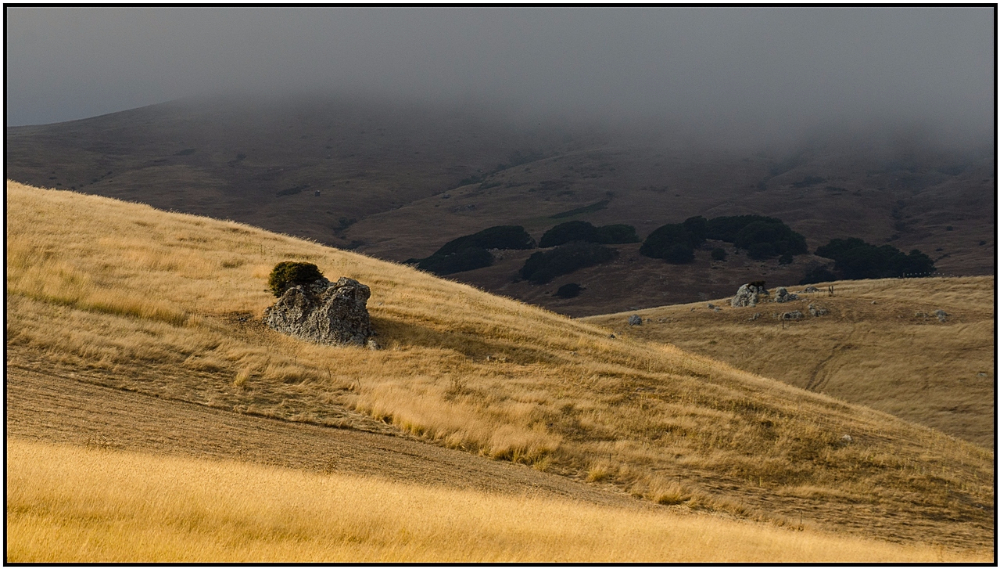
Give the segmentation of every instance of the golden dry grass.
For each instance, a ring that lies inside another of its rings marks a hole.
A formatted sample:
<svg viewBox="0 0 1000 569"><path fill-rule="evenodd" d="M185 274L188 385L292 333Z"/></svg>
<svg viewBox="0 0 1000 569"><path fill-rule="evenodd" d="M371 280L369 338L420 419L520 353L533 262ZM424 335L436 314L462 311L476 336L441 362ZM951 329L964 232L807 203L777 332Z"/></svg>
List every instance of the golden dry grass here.
<svg viewBox="0 0 1000 569"><path fill-rule="evenodd" d="M856 532L890 540L928 542L969 549L993 548L993 452L882 413L790 387L672 347L635 340L609 338L607 330L389 263L233 223L157 211L149 207L90 196L32 188L7 181L7 363L70 370L84 380L238 411L322 424L345 424L341 408L363 412L433 442L582 479L602 480L659 503L713 510L796 527L817 527ZM371 313L383 350L325 347L292 340L259 326L259 315L272 301L263 284L273 264L290 259L314 261L328 277L351 276L372 287Z"/></svg>
<svg viewBox="0 0 1000 569"><path fill-rule="evenodd" d="M993 277L903 279L834 282L834 296L829 296L824 284L819 293L799 294L802 300L782 304L766 303L753 307L730 309L727 299L711 301L724 310L719 314L707 308L707 302L669 306L584 319L608 327L623 335L668 343L688 351L723 361L738 368L890 413L992 449L995 439L995 302ZM829 310L829 314L796 322L781 322L773 314L797 309L808 316L809 303ZM627 317L634 312L645 319L643 326L627 326ZM933 314L940 308L950 315L941 323ZM761 318L749 320L757 312Z"/></svg>
<svg viewBox="0 0 1000 569"><path fill-rule="evenodd" d="M640 509L611 508L550 499L511 496L410 485L369 478L312 473L233 462L219 462L55 445L7 439L6 503L7 523L6 561L17 563L99 562L715 562L801 563L806 562L989 562L989 552L959 555L937 547L900 545L808 531L801 532L702 516L683 516Z"/></svg>

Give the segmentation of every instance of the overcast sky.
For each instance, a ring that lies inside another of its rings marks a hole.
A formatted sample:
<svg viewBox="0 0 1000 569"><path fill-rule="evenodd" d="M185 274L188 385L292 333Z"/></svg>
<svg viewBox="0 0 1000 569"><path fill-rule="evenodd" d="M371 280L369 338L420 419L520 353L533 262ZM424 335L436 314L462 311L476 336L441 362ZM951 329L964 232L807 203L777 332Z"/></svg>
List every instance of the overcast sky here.
<svg viewBox="0 0 1000 569"><path fill-rule="evenodd" d="M231 90L360 92L419 99L499 102L530 112L554 112L612 123L663 118L695 128L762 137L830 122L858 124L885 118L931 123L992 140L994 126L994 16L992 8L625 8L382 8L161 8L6 8L6 116L7 126L55 122L87 117L198 94Z"/></svg>

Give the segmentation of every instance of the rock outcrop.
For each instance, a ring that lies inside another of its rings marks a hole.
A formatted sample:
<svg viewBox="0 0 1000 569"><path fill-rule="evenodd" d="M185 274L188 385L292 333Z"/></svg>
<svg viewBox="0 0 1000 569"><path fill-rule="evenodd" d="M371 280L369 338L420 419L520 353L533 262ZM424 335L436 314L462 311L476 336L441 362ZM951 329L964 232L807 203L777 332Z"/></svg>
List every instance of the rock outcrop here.
<svg viewBox="0 0 1000 569"><path fill-rule="evenodd" d="M739 307L756 306L760 299L759 296L768 294L766 290L763 286L752 283L748 283L741 286L738 290L735 296L731 299L730 303L732 307Z"/></svg>
<svg viewBox="0 0 1000 569"><path fill-rule="evenodd" d="M782 287L778 287L775 291L774 301L780 303L792 301L798 299L797 295L793 293L789 293L786 288Z"/></svg>
<svg viewBox="0 0 1000 569"><path fill-rule="evenodd" d="M276 331L311 342L330 345L349 344L362 346L372 344L369 340L373 333L366 304L370 296L370 288L353 279L342 277L335 283L322 279L311 284L291 287L281 296L276 304L265 310L264 323Z"/></svg>
<svg viewBox="0 0 1000 569"><path fill-rule="evenodd" d="M808 310L811 315L815 317L826 315L829 311L825 308L816 306L815 304L808 304Z"/></svg>
<svg viewBox="0 0 1000 569"><path fill-rule="evenodd" d="M642 325L643 320L641 316L637 315L633 315L628 318L628 325L633 326L637 326Z"/></svg>

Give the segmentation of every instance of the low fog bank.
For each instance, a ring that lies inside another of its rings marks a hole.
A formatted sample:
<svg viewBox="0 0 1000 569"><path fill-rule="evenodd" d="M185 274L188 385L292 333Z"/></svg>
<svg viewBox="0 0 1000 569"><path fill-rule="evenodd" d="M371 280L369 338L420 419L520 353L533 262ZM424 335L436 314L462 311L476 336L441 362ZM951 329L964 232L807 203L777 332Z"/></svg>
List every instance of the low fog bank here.
<svg viewBox="0 0 1000 569"><path fill-rule="evenodd" d="M70 120L195 95L239 92L276 97L299 92L330 92L371 100L477 110L482 116L500 116L516 126L562 124L576 128L642 132L683 144L740 149L794 147L833 128L857 139L893 139L898 131L928 131L928 143L965 148L992 144L994 125L994 10L988 8L393 8L7 8L6 120L9 126Z"/></svg>

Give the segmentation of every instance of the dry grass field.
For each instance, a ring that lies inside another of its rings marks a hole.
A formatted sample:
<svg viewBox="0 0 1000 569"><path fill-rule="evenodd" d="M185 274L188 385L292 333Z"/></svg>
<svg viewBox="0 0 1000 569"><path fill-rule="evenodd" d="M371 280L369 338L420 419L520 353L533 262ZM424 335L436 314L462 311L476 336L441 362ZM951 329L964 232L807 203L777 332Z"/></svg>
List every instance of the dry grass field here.
<svg viewBox="0 0 1000 569"><path fill-rule="evenodd" d="M707 308L708 302L669 306L590 318L585 321L609 327L624 336L669 343L682 349L726 362L737 368L783 381L795 386L875 408L992 449L995 442L995 277L961 277L928 279L851 281L820 284L820 293L800 294L800 300L787 303L764 303L755 307L731 308L727 299L711 300L722 312ZM807 317L800 321L782 321L774 315L798 309ZM825 315L813 318L807 310L810 304L830 311ZM627 317L637 313L645 320L641 326L627 326ZM948 315L943 323L934 314L943 309ZM834 296L829 296L827 286L834 285ZM801 292L802 287L792 287L788 290Z"/></svg>
<svg viewBox="0 0 1000 569"><path fill-rule="evenodd" d="M994 456L991 451L884 413L785 385L670 346L634 339L609 337L608 330L389 263L235 223L157 211L146 206L65 192L33 188L7 181L6 365L74 376L77 380L236 412L320 425L366 428L373 419L434 444L502 460L528 464L537 470L611 485L651 501L785 526L977 552L993 552ZM260 326L259 315L272 301L263 282L274 263L289 259L314 261L328 277L351 276L373 288L369 306L382 350L328 347L297 342Z"/></svg>
<svg viewBox="0 0 1000 569"><path fill-rule="evenodd" d="M956 554L939 547L894 544L808 531L801 532L702 516L678 516L646 509L602 507L570 501L430 487L352 476L313 473L227 461L213 461L64 446L8 439L5 448L8 461L6 493L7 515L5 560L18 563L98 562L393 562L658 562L662 563L733 562L798 563L833 562L989 562L990 553Z"/></svg>

